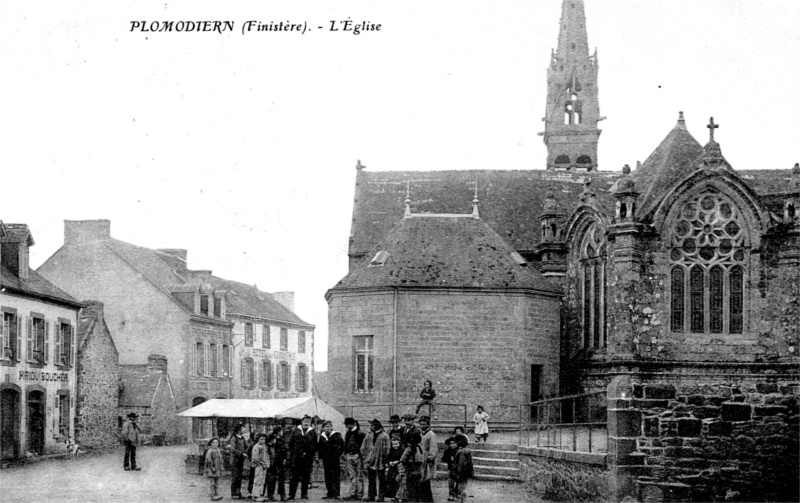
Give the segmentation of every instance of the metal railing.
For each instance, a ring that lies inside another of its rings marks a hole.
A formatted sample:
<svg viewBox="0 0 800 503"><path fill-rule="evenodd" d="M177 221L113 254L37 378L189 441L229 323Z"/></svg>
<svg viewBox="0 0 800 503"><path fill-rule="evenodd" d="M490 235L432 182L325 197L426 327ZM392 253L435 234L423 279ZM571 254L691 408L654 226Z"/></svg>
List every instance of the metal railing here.
<svg viewBox="0 0 800 503"><path fill-rule="evenodd" d="M527 434L527 445L540 447L571 450L577 452L605 452L607 448L607 391L603 391L565 396L531 402L531 419Z"/></svg>
<svg viewBox="0 0 800 503"><path fill-rule="evenodd" d="M332 405L346 416L354 418L363 424L376 417L383 422L387 422L392 414L397 414L401 416L407 412L415 412L418 402L412 403L356 404ZM428 404L422 406L419 413L431 416L431 425L455 424L463 426L467 424L468 413L466 404L443 403L435 402L435 413L431 414Z"/></svg>

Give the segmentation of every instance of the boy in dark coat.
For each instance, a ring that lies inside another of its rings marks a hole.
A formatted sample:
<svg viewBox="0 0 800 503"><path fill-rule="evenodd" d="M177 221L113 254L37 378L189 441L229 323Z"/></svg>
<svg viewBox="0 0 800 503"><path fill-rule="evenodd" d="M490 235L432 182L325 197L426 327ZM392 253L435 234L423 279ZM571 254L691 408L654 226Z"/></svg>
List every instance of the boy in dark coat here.
<svg viewBox="0 0 800 503"><path fill-rule="evenodd" d="M243 435L244 425L240 423L234 428L234 432L229 439L228 446L231 457L231 495L232 499L242 499L241 490L244 460L246 456L247 443Z"/></svg>
<svg viewBox="0 0 800 503"><path fill-rule="evenodd" d="M319 437L318 455L323 464L327 493L324 499L339 499L340 495L340 476L341 472L340 463L340 459L344 451L344 441L340 433L333 431L332 422L325 420L322 426L322 432Z"/></svg>
<svg viewBox="0 0 800 503"><path fill-rule="evenodd" d="M353 417L347 417L344 422L347 429L345 436L345 454L350 485L349 500L359 500L363 497L364 483L363 462L360 451L361 446L365 437L365 433L361 431L358 423Z"/></svg>
<svg viewBox="0 0 800 503"><path fill-rule="evenodd" d="M285 466L287 455L287 451L286 444L283 437L283 428L279 425L273 428L271 438L268 440L271 463L267 471L267 497L271 502L274 498L276 486L280 501L285 501Z"/></svg>
<svg viewBox="0 0 800 503"><path fill-rule="evenodd" d="M468 447L468 439L464 436L458 436L455 440L458 446L458 451L455 457L455 473L457 485L458 496L461 502L464 503L468 502L467 487L469 479L474 478L474 470L471 452Z"/></svg>
<svg viewBox="0 0 800 503"><path fill-rule="evenodd" d="M308 499L308 490L310 483L310 478L313 467L314 456L317 448L317 435L315 429L311 427L311 417L307 415L303 417L301 425L293 430L289 442L289 459L292 473L289 486L289 501L295 498L298 482L301 487L301 499Z"/></svg>

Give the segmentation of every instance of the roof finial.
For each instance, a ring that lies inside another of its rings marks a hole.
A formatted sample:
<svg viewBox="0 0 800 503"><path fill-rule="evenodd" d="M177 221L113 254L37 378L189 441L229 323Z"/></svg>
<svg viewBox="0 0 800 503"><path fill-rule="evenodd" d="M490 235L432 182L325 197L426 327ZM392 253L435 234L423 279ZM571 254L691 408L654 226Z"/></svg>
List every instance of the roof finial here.
<svg viewBox="0 0 800 503"><path fill-rule="evenodd" d="M356 169L358 170L362 170L366 168L366 166L361 164L361 162L362 161L358 160L357 161Z"/></svg>
<svg viewBox="0 0 800 503"><path fill-rule="evenodd" d="M677 123L677 127L680 128L685 129L686 127L684 117L684 113L683 111L679 111L679 117Z"/></svg>
<svg viewBox="0 0 800 503"><path fill-rule="evenodd" d="M622 169L622 173L626 176L630 174L631 170L630 166L627 164L625 164Z"/></svg>
<svg viewBox="0 0 800 503"><path fill-rule="evenodd" d="M404 217L410 217L411 215L411 210L410 205L411 201L410 196L410 180L407 179L407 190L405 202L405 212Z"/></svg>
<svg viewBox="0 0 800 503"><path fill-rule="evenodd" d="M714 123L714 120L712 116L710 119L709 125L707 125L707 129L708 127L710 131L710 142L714 142L714 130L719 127L719 125Z"/></svg>
<svg viewBox="0 0 800 503"><path fill-rule="evenodd" d="M475 183L475 189L473 203L473 212L472 214L473 218L478 219L480 218L479 213L478 206L479 202L478 195L478 183L476 178Z"/></svg>
<svg viewBox="0 0 800 503"><path fill-rule="evenodd" d="M792 173L795 175L800 175L800 163L795 163L795 164L792 169Z"/></svg>

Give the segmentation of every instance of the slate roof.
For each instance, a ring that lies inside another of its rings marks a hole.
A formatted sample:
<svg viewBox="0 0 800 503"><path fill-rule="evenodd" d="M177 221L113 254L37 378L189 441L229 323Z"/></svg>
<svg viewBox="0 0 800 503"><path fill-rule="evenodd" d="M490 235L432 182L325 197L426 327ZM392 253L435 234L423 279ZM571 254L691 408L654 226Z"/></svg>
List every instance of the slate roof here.
<svg viewBox="0 0 800 503"><path fill-rule="evenodd" d="M260 291L255 286L211 276L208 281L214 288L227 291L227 314L236 314L265 319L270 321L287 323L304 326L310 329L315 329L314 325L309 324L276 300L268 293Z"/></svg>
<svg viewBox="0 0 800 503"><path fill-rule="evenodd" d="M365 258L361 267L355 268L332 289L375 287L425 287L448 288L522 288L556 293L560 291L536 270L519 265L511 255L516 251L483 220L473 218L469 215L415 215L408 218L395 218L396 225L387 235ZM379 250L389 252L383 266L372 266L368 264Z"/></svg>
<svg viewBox="0 0 800 503"><path fill-rule="evenodd" d="M120 379L124 384L123 390L119 400L119 407L130 406L147 407L151 406L157 389L164 376L163 372L149 370L147 364L136 364L132 365L119 365L119 373Z"/></svg>
<svg viewBox="0 0 800 503"><path fill-rule="evenodd" d="M410 194L412 213L446 213L455 214L471 212L475 184L477 180L481 218L517 251L533 250L540 241L541 227L539 219L548 187L553 189L558 209L566 218L579 203L579 194L584 190L583 181L587 177L592 181L591 186L596 193L599 205L610 213L615 205L609 189L620 176L622 172L578 172L531 170L402 171L376 172L360 170L357 176L350 247L350 255L359 255L369 252L392 228L404 214L406 193L406 181L410 181Z"/></svg>
<svg viewBox="0 0 800 503"><path fill-rule="evenodd" d="M0 286L13 290L21 294L54 301L73 307L80 307L83 305L71 296L48 281L34 270L29 268L29 275L28 279L21 279L4 266L0 265Z"/></svg>
<svg viewBox="0 0 800 503"><path fill-rule="evenodd" d="M170 294L167 285L179 285L187 283L186 279L181 276L161 257L167 254L159 251L143 247L137 246L112 238L105 241L106 246L119 256L141 274L149 281L159 288Z"/></svg>
<svg viewBox="0 0 800 503"><path fill-rule="evenodd" d="M632 173L632 177L640 194L638 201L639 210L638 214L641 218L654 209L675 183L696 170L698 159L703 155L703 148L700 144L689 132L681 116L677 124L637 170Z"/></svg>

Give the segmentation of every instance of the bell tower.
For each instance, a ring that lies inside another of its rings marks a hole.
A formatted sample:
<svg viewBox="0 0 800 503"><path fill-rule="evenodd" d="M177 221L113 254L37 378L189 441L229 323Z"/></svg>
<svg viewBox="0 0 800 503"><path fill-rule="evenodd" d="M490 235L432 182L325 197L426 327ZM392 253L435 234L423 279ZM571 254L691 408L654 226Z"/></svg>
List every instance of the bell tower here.
<svg viewBox="0 0 800 503"><path fill-rule="evenodd" d="M601 131L596 124L603 119L599 115L598 88L597 82L598 60L596 48L593 55L589 55L583 0L563 0L558 46L552 53L547 75L547 97L545 122L544 141L548 148L547 169L577 169L591 171L597 170L597 144Z"/></svg>

